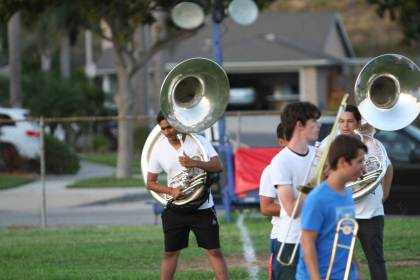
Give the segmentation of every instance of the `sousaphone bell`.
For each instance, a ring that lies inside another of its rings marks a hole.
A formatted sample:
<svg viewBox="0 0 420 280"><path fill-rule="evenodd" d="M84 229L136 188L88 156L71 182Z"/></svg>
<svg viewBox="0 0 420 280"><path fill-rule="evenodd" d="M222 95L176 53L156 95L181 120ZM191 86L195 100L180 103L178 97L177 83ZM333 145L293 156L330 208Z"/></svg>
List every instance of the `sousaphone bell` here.
<svg viewBox="0 0 420 280"><path fill-rule="evenodd" d="M370 60L363 68L359 74L355 84L355 97L358 108L363 117L369 124L378 129L390 131L400 129L408 125L415 120L420 111L420 71L417 65L407 58L401 55L395 54L384 54Z"/></svg>
<svg viewBox="0 0 420 280"><path fill-rule="evenodd" d="M358 133L363 141L368 147L368 152L364 164L364 172L361 179L348 185L352 189L353 197L356 201L364 197L375 190L377 186L381 183L388 166L388 159L386 151L382 144L373 137L374 129L366 132L365 128L369 126L383 130L391 131L403 128L415 120L420 111L420 70L411 60L401 55L395 54L384 54L370 60L363 68L359 74L355 84L355 91L356 103L361 114L367 122Z"/></svg>

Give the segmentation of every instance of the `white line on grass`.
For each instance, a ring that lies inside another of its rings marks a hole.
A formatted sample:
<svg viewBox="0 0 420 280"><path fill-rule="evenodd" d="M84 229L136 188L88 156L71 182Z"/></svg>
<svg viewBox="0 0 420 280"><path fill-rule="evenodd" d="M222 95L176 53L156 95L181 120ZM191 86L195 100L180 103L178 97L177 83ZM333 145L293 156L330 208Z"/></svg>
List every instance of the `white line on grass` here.
<svg viewBox="0 0 420 280"><path fill-rule="evenodd" d="M240 231L242 244L243 246L243 254L245 259L247 263L248 272L251 280L256 279L258 279L257 274L258 276L259 269L257 260L253 245L249 235L247 227L246 227L243 222L244 220L244 216L241 212L238 219L236 224Z"/></svg>

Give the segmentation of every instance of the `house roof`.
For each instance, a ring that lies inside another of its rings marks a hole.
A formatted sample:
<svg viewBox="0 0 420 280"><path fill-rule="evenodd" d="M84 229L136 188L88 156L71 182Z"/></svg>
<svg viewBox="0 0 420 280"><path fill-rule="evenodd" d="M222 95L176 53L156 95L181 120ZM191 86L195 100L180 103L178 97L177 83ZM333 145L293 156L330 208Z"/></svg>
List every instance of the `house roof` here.
<svg viewBox="0 0 420 280"><path fill-rule="evenodd" d="M339 60L350 58L354 56L353 50L341 20L337 14L329 12L291 13L266 12L260 14L256 22L252 25L242 26L227 18L221 23L220 28L224 63L225 67L260 67L265 65L267 67L279 65L299 65L303 64L324 65ZM193 57L200 57L213 58L212 39L212 25L208 22L196 35L180 42L169 48L167 53L168 61L174 63ZM112 52L108 51L97 61L98 71L112 68ZM331 43L331 35L339 45L335 50L327 45Z"/></svg>

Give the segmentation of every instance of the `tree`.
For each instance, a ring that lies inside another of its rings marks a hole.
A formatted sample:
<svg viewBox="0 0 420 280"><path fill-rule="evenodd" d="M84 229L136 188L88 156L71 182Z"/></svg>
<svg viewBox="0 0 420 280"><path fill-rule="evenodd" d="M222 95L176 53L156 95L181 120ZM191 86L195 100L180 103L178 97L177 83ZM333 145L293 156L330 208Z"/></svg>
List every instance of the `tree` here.
<svg viewBox="0 0 420 280"><path fill-rule="evenodd" d="M418 44L420 40L420 0L366 0L372 5L376 6L376 12L380 17L384 17L388 14L392 21L393 20L398 21L403 30L405 38L404 39L404 43L409 44Z"/></svg>
<svg viewBox="0 0 420 280"><path fill-rule="evenodd" d="M159 51L168 46L195 34L197 30L184 30L174 27L169 20L168 16L170 9L179 1L171 0L92 0L88 1L82 0L65 1L51 0L26 1L21 0L3 0L0 4L0 16L6 17L10 15L12 11L33 9L38 11L67 2L75 16L86 19L85 26L103 38L113 43L114 61L117 73L118 87L115 99L119 116L128 116L133 114L134 82L134 77L137 71L143 67ZM131 175L131 166L133 151L132 139L133 129L131 121L122 120L118 121L118 136L117 177L127 177ZM157 21L163 13L164 18L161 22L168 23L168 31L151 44L148 49L142 49L142 44L137 39L136 32L141 25L149 25ZM207 13L213 1L205 0L197 0L195 1L205 4ZM266 5L272 1L257 0L258 5ZM220 0L213 3L227 5L230 1ZM102 22L110 29L110 35L101 26Z"/></svg>
<svg viewBox="0 0 420 280"><path fill-rule="evenodd" d="M168 11L175 2L168 0L127 0L123 1L115 0L75 0L67 3L75 17L86 19L85 26L103 38L112 42L118 82L118 87L115 99L119 116L128 116L133 114L133 101L134 95L133 82L135 73L144 66L151 57L165 47L177 41L192 35L195 31L174 29L164 37L156 41L146 50L142 50L140 42L136 41L135 33L139 26L153 23L157 12ZM122 120L118 121L118 136L117 177L127 177L131 175L132 150L133 150L132 139L133 129L131 121ZM0 4L0 17L8 19L17 11L34 11L41 13L53 7L60 6L64 1L53 0L23 1L4 0ZM101 26L103 21L110 30L110 37Z"/></svg>
<svg viewBox="0 0 420 280"><path fill-rule="evenodd" d="M133 115L134 81L134 77L137 71L143 67L151 57L157 53L163 48L179 40L192 35L196 31L190 31L177 29L173 29L167 36L156 41L146 50L141 49L141 43L136 40L135 33L141 25L153 23L156 19L156 12L168 10L172 1L144 1L138 0L120 1L108 0L104 1L100 0L92 1L80 1L80 6L83 2L83 12L89 20L89 25L91 29L102 37L112 42L113 46L114 62L116 68L118 83L117 93L115 99L119 116L126 116ZM133 151L133 126L132 121L122 120L118 120L118 147L117 166L116 177L127 177L131 175L131 166ZM100 21L104 22L111 32L109 38L100 25Z"/></svg>
<svg viewBox="0 0 420 280"><path fill-rule="evenodd" d="M186 30L175 28L168 19L170 9L179 1L163 0L128 0L124 1L112 0L96 0L88 1L78 0L78 5L83 6L82 12L84 12L86 17L90 19L90 24L95 32L105 38L106 36L98 24L102 19L111 30L111 36L105 39L112 41L114 53L114 61L117 69L118 87L117 94L115 98L118 109L118 114L122 116L127 115L132 115L133 111L132 107L134 94L133 85L135 73L140 69L156 54L164 48L186 38L194 35L197 30ZM132 147L132 124L128 121L119 121L118 126L118 150L117 177L125 177L131 175ZM141 43L136 40L135 33L139 26L153 23L156 22L168 24L168 32L164 32L160 38L159 35L149 48L145 50L141 48ZM231 1L219 0L221 1L195 1L204 4L205 11L209 12L211 7L210 3L216 3L226 5ZM267 5L272 1L261 1L256 1L260 6Z"/></svg>
<svg viewBox="0 0 420 280"><path fill-rule="evenodd" d="M22 103L21 84L21 39L20 20L20 12L16 12L10 19L8 25L9 58L10 80L10 105L13 107L21 107Z"/></svg>

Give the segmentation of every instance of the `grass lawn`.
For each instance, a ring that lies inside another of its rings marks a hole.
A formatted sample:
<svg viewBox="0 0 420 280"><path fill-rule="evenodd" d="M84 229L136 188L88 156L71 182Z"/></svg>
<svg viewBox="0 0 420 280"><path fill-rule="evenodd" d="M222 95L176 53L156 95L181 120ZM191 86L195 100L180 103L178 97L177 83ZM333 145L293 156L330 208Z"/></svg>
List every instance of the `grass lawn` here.
<svg viewBox="0 0 420 280"><path fill-rule="evenodd" d="M143 177L139 176L128 178L118 178L107 176L103 177L92 177L79 180L70 185L67 186L67 188L107 188L119 188L126 187L130 188L135 187L144 187ZM159 176L158 182L165 185L167 184L166 178L163 176Z"/></svg>
<svg viewBox="0 0 420 280"><path fill-rule="evenodd" d="M159 225L149 227L123 227L38 229L16 229L0 230L0 267L2 279L159 279L159 268L163 250L162 231ZM387 218L385 229L385 252L388 267L389 279L418 279L420 272L420 218ZM228 264L230 279L248 279L246 263L243 259L239 231L234 222L227 224L221 221L221 239L223 250ZM190 237L190 247L182 252L177 271L176 279L213 279L213 275L206 257L202 250L196 247L195 239ZM259 262L260 268L259 279L268 279L266 274L269 241L268 237L271 225L267 219L251 215L246 218L245 224L248 228ZM367 268L366 263L359 246L356 252L362 266L362 272L367 275Z"/></svg>
<svg viewBox="0 0 420 280"><path fill-rule="evenodd" d="M33 181L33 179L31 178L15 176L4 175L0 175L0 190L2 190L16 187Z"/></svg>
<svg viewBox="0 0 420 280"><path fill-rule="evenodd" d="M133 174L135 174L135 178L119 179L112 177L93 177L84 179L77 181L71 185L67 186L69 188L101 188L124 187L137 187L144 186L143 177L142 179L140 168L140 160L134 160L132 166ZM111 166L116 167L116 153L85 153L83 154L79 154L80 159L92 162ZM161 175L159 178L159 182L166 185L166 176Z"/></svg>
<svg viewBox="0 0 420 280"><path fill-rule="evenodd" d="M66 187L69 188L103 188L124 187L140 187L144 186L144 182L143 182L142 178L126 178L104 177L90 177L92 178L81 179Z"/></svg>
<svg viewBox="0 0 420 280"><path fill-rule="evenodd" d="M92 162L106 165L116 167L117 163L117 154L114 152L111 152L107 153L83 153L78 155L80 159ZM134 159L132 165L133 174L134 173L141 173L140 168L140 159Z"/></svg>

